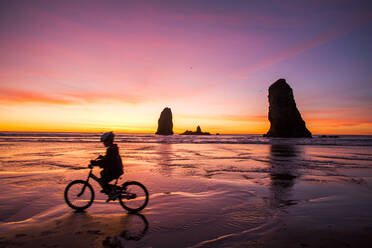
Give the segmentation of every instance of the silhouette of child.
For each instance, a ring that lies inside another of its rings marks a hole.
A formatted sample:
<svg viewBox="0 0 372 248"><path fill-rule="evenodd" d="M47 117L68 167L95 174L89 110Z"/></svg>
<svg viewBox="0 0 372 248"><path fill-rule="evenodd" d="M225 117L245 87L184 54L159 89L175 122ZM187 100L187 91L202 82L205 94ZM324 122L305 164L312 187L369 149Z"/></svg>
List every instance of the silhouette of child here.
<svg viewBox="0 0 372 248"><path fill-rule="evenodd" d="M91 166L98 166L104 169L100 172L101 176L99 181L103 189L103 193L110 194L111 189L109 183L111 181L120 177L123 173L123 166L118 147L117 145L113 143L115 136L113 132L105 132L101 137L101 142L103 142L104 146L107 147L106 153L104 156L100 155L96 160L91 160Z"/></svg>

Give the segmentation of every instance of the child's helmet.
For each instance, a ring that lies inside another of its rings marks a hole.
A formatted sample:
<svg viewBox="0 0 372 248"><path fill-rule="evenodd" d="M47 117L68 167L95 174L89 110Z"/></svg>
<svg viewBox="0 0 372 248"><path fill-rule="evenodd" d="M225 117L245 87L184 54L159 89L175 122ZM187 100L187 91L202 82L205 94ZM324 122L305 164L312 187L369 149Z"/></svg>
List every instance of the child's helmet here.
<svg viewBox="0 0 372 248"><path fill-rule="evenodd" d="M105 142L107 140L111 139L113 140L115 135L114 134L113 132L107 132L103 134L102 133L100 140L102 141L100 142Z"/></svg>

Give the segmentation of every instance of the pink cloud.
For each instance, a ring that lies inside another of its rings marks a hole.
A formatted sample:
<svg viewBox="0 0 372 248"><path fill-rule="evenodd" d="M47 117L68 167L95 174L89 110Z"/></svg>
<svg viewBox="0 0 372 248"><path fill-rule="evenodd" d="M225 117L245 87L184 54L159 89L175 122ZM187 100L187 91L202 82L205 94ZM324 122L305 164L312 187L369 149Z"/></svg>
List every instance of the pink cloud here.
<svg viewBox="0 0 372 248"><path fill-rule="evenodd" d="M136 95L128 94L123 94L88 92L69 93L65 93L51 94L34 91L5 88L0 88L0 102L7 103L37 103L56 104L67 105L89 103L106 101L115 102L119 102L133 104L137 104L147 100Z"/></svg>
<svg viewBox="0 0 372 248"><path fill-rule="evenodd" d="M71 104L71 101L41 93L37 92L22 90L17 90L4 88L0 88L0 102L7 103L19 103L36 102L40 103L61 104Z"/></svg>

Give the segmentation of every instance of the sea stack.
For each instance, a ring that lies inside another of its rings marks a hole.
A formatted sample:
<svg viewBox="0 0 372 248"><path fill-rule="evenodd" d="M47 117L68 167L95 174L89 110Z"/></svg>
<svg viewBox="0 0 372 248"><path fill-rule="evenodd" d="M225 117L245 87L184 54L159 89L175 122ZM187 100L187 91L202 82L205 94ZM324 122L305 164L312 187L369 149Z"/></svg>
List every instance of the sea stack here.
<svg viewBox="0 0 372 248"><path fill-rule="evenodd" d="M158 128L156 134L163 135L173 135L173 126L172 117L172 113L170 108L167 107L163 109L158 120Z"/></svg>
<svg viewBox="0 0 372 248"><path fill-rule="evenodd" d="M304 121L301 116L301 115L296 106L293 94L292 88L287 84L285 79L279 79L269 87L269 93L268 97L269 101L269 120L271 125L268 133L263 136L270 137L282 137L287 138L308 137L312 137L311 132L307 129Z"/></svg>

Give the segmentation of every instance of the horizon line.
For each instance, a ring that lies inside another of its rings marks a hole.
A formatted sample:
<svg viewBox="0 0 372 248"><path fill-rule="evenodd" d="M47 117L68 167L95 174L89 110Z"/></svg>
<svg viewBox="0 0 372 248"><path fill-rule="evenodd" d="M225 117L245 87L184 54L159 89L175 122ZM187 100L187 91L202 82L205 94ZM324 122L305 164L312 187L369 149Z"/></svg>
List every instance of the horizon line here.
<svg viewBox="0 0 372 248"><path fill-rule="evenodd" d="M132 132L120 131L110 130L108 129L104 131L72 131L74 130L68 131L54 131L26 130L0 130L0 132L7 132L11 133L11 132L15 133L16 132L37 133L102 133L110 131L113 131L114 133L123 134L152 134L156 135L155 132L157 131L151 132ZM312 133L312 135L320 136L321 135L346 135L344 136L351 135L356 135L371 136L372 134L360 133ZM229 133L218 132L214 133L209 134L211 135L222 135L263 135L267 132L263 133ZM182 134L182 132L178 133L179 132L175 132L176 135ZM171 135L158 135L161 136L173 136Z"/></svg>

